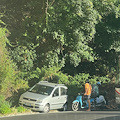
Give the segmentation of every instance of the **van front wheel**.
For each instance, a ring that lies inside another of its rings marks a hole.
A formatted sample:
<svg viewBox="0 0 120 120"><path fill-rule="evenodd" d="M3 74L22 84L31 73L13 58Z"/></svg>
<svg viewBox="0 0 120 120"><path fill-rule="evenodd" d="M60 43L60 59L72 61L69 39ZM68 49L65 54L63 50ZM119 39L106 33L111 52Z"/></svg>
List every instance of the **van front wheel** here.
<svg viewBox="0 0 120 120"><path fill-rule="evenodd" d="M46 104L43 111L44 113L48 113L50 110L50 105L48 104Z"/></svg>

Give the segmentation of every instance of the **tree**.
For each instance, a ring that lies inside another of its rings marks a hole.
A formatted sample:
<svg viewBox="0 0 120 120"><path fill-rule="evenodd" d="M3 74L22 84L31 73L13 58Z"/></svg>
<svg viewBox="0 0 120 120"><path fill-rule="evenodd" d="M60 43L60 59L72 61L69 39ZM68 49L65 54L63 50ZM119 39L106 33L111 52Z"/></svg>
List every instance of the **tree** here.
<svg viewBox="0 0 120 120"><path fill-rule="evenodd" d="M1 95L4 95L6 99L7 98L10 97L14 92L18 92L16 91L21 88L25 88L28 87L25 81L24 81L18 77L18 71L16 71L16 66L12 60L11 59L10 54L7 48L7 43L9 43L9 40L7 38L9 34L9 32L7 28L6 29L6 25L1 19L0 22L0 91ZM19 86L18 84L19 82Z"/></svg>
<svg viewBox="0 0 120 120"><path fill-rule="evenodd" d="M7 4L7 0L1 0L1 9L4 14L3 19L7 25L11 33L9 37L10 44L8 46L11 51L12 58L17 65L19 70L23 72L31 72L38 67L41 69L44 66L51 67L55 66L63 68L62 70L73 75L80 72L91 73L89 74L105 75L109 73L109 69L111 64L116 66L116 62L110 61L109 55L116 55L118 48L115 44L119 42L119 34L119 26L116 25L116 22L119 22L119 2L115 0L81 0L72 0L60 1L48 0L39 2L39 0L21 0L20 2L17 0L10 0L11 2ZM72 67L72 72L68 72L67 69L71 70ZM116 56L113 56L113 59L116 59Z"/></svg>
<svg viewBox="0 0 120 120"><path fill-rule="evenodd" d="M94 6L97 11L99 12L99 16L101 16L101 20L96 26L96 32L95 36L94 41L91 45L94 50L98 56L97 57L97 61L98 59L96 66L97 66L98 74L103 73L103 75L107 75L112 79L115 75L116 77L117 72L118 62L118 55L120 51L119 47L120 41L120 22L119 23L120 19L120 2L115 0L109 0L111 1L103 0L95 0L97 1L93 1Z"/></svg>
<svg viewBox="0 0 120 120"><path fill-rule="evenodd" d="M42 1L41 3L37 0L34 1L30 0L23 0L20 3L18 8L18 1L11 0L11 4L7 4L7 0L3 1L2 2L2 8L5 8L5 16L3 20L4 20L9 27L8 27L12 34L9 38L11 45L12 54L13 58L19 67L19 68L23 68L24 65L27 70L33 69L31 68L34 67L32 63L36 63L35 66L38 66L43 67L43 65L45 65L49 67L56 66L64 66L68 63L73 64L75 67L79 65L80 62L86 60L90 61L94 61L94 55L93 50L89 45L93 38L95 33L95 25L97 24L99 17L97 12L93 7L93 3L89 0L81 1L83 0L75 1L77 0L63 1L45 1L47 2ZM35 55L27 58L28 62L29 63L29 60L31 64L27 64L26 65L25 57L26 59L25 51L29 51L30 54L35 53L33 54ZM35 56L37 56L37 60L33 59L34 57ZM22 54L20 49L24 49L26 50L22 50L23 52ZM22 62L22 66L18 62ZM11 23L11 18L14 22ZM37 12L40 11L42 12ZM6 20L7 17L7 22ZM11 27L14 26L16 27Z"/></svg>
<svg viewBox="0 0 120 120"><path fill-rule="evenodd" d="M45 33L50 36L49 39L46 40L46 42L50 40L55 42L53 46L52 44L51 51L54 54L58 53L56 54L58 55L54 58L58 57L60 61L60 58L64 58L65 64L68 62L71 64L73 64L75 67L79 65L80 62L86 60L90 61L94 61L94 55L93 50L89 45L89 43L93 40L95 33L95 26L98 22L99 17L97 12L98 11L94 10L93 5L91 1L85 0L84 1L80 0L76 1L77 0L62 1L58 0L57 2L55 1L51 6L50 2L48 6L49 8L47 14L47 18ZM49 51L50 51L49 49L48 53L49 55Z"/></svg>
<svg viewBox="0 0 120 120"><path fill-rule="evenodd" d="M12 86L13 88L13 83L12 83L15 79L14 74L15 76L15 72L13 68L13 65L9 57L9 55L6 48L6 43L8 40L6 37L7 32L8 34L8 30L4 27L3 29L0 24L0 90L1 94L8 95L10 91L8 93L8 89L9 91ZM3 26L3 23L5 26L5 23L4 22L0 20L0 22Z"/></svg>
<svg viewBox="0 0 120 120"><path fill-rule="evenodd" d="M44 6L44 1L39 2L39 0L31 1L33 0L20 0L22 1L16 0L10 0L8 4L8 1L6 0L1 0L1 11L4 15L2 18L2 19L7 25L8 30L12 33L11 34L8 39L10 41L8 46L11 51L11 56L13 60L17 65L18 66L18 70L23 71L29 71L33 68L34 70L34 66L37 65L36 56L36 48L39 44L40 41L38 40L39 36L40 32L41 34L40 25L42 24L44 16L43 14Z"/></svg>

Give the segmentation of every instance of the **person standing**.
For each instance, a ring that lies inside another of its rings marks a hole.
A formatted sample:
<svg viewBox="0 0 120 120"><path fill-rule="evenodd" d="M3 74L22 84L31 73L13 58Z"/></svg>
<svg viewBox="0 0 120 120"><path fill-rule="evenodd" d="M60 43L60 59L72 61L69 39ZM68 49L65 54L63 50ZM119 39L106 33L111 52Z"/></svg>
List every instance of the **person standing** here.
<svg viewBox="0 0 120 120"><path fill-rule="evenodd" d="M86 111L91 111L91 106L90 99L92 88L91 84L89 83L89 79L87 79L85 83L85 91L84 95L88 96L87 97L88 106L88 110Z"/></svg>

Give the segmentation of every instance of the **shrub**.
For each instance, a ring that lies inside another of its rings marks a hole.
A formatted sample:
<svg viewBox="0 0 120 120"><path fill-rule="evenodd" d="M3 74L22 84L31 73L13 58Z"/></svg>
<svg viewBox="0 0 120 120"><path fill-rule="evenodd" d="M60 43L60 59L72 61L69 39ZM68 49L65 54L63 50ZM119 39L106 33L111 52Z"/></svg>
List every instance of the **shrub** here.
<svg viewBox="0 0 120 120"><path fill-rule="evenodd" d="M5 101L0 107L0 113L5 114L11 113L12 112L10 106L10 104L9 103Z"/></svg>
<svg viewBox="0 0 120 120"><path fill-rule="evenodd" d="M24 108L26 107L20 106L18 107L17 108L17 112L22 113L28 111L28 109Z"/></svg>
<svg viewBox="0 0 120 120"><path fill-rule="evenodd" d="M10 107L11 107L10 103L7 101L5 101L5 97L1 95L0 98L0 113L3 114L7 114L12 112Z"/></svg>

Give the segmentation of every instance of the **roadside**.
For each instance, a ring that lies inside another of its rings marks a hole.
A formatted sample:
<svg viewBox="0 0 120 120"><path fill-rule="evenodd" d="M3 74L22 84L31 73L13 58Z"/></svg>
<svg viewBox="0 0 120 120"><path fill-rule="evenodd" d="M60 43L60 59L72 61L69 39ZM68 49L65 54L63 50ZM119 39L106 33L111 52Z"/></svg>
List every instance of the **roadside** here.
<svg viewBox="0 0 120 120"><path fill-rule="evenodd" d="M115 95L115 85L113 84L108 85L110 86L107 85L101 86L100 90L100 94L104 95L105 99L106 99L107 103L104 107L98 108L94 111L120 111L120 104L117 104L115 98L116 100ZM4 114L0 114L0 117L9 116L23 115L30 114L39 114L39 112L34 112L29 109L28 111L24 112L16 112L8 114L2 115ZM75 96L70 96L68 100L68 111L72 111L71 107L72 103L72 101L77 97ZM49 114L50 113L60 112L58 111L60 110L50 110ZM84 110L83 110L81 111L86 111Z"/></svg>
<svg viewBox="0 0 120 120"><path fill-rule="evenodd" d="M0 117L4 117L15 116L23 115L36 114L40 114L40 112L34 112L30 110L28 112L18 113L13 113L4 115L0 114ZM49 113L53 113L60 112L58 110L50 110Z"/></svg>

